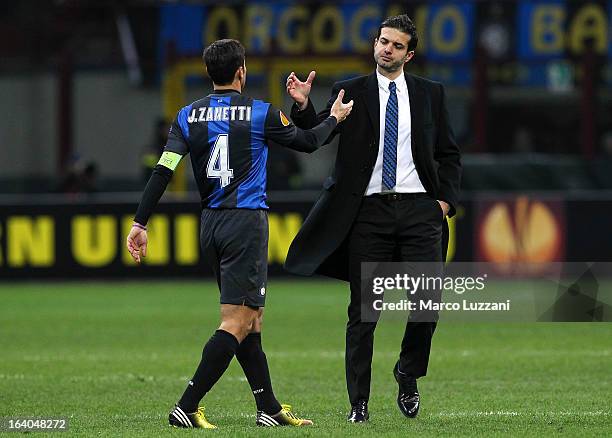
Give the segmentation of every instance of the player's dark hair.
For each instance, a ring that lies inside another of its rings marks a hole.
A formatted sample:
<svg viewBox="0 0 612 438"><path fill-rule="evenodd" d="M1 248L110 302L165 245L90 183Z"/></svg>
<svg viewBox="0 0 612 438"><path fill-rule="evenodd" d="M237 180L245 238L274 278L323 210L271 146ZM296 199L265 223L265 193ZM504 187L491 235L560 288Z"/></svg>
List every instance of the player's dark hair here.
<svg viewBox="0 0 612 438"><path fill-rule="evenodd" d="M410 39L408 45L408 51L414 50L417 46L418 41L418 37L416 27L408 15L404 14L386 18L381 24L379 28L377 38L380 37L381 31L384 28L393 28L398 30L409 35Z"/></svg>
<svg viewBox="0 0 612 438"><path fill-rule="evenodd" d="M222 39L212 43L203 51L203 57L207 70L208 74L214 83L218 85L224 85L231 84L239 67L244 66L245 60L245 49L241 43L234 39Z"/></svg>

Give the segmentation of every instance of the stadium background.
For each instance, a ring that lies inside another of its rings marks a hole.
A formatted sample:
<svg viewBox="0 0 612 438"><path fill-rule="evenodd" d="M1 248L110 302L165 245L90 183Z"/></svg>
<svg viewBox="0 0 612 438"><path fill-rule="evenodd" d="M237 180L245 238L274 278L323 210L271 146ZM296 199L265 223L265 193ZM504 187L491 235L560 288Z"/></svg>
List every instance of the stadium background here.
<svg viewBox="0 0 612 438"><path fill-rule="evenodd" d="M0 4L0 139L3 157L0 167L0 289L3 354L0 359L0 415L72 415L76 429L86 433L88 421L99 431L116 426L157 427L198 353L201 334L193 325L213 329L216 319L216 294L207 269L199 264L197 195L189 163L183 163L151 222L149 255L143 267L131 263L123 243L144 184L160 153L168 125L180 107L211 89L199 56L206 43L222 37L238 37L247 47L248 93L290 111L283 85L288 73L317 71L312 99L320 109L334 80L372 71L371 41L383 17L405 11L415 19L420 39L416 57L407 70L445 83L450 114L463 154L464 171L460 209L450 222L451 238L448 260L493 262L610 261L612 193L612 1L562 1L258 2L48 1L27 0ZM416 431L460 433L475 427L475 433L515 431L516 424L543 432L610 431L610 329L608 325L493 325L444 327L434 341L433 376L425 385L431 404L441 391L447 398L430 407ZM269 165L271 292L267 344L276 384L335 432L346 405L342 384L342 343L346 292L344 284L320 279L313 283L286 277L281 268L289 245L334 163L334 144L307 156L274 148ZM381 326L374 367L381 400L393 407L393 383L386 377L399 340L398 327ZM145 411L89 396L93 406L85 409L68 395L70 388L89 383L98 391L141 397ZM287 334L302 342L321 338L321 345L284 349L272 344ZM229 403L223 395L240 376L233 367L226 383L210 396L222 403ZM315 388L295 397L287 371ZM393 434L404 422L394 417L388 425L375 422L371 431ZM221 416L227 422L248 423L237 406ZM533 391L527 403L516 394L520 389ZM477 402L489 384L499 390ZM133 279L162 277L164 282L137 282ZM56 407L45 405L51 394L58 394ZM583 370L578 383L571 383L574 369ZM314 377L307 363L310 357L318 366ZM176 358L170 335L179 336ZM480 378L466 371L466 366L478 370ZM248 403L248 389L240 398Z"/></svg>

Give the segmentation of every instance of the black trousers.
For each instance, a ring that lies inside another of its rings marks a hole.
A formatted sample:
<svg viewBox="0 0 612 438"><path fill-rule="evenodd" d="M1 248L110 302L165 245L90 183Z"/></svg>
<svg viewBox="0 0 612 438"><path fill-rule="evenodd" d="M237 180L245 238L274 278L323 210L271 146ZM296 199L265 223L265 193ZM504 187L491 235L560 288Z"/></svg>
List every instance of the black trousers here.
<svg viewBox="0 0 612 438"><path fill-rule="evenodd" d="M361 262L442 262L441 239L442 235L443 213L438 202L424 194L403 195L395 197L388 195L384 197L365 197L349 237L349 273L351 296L348 312L345 359L347 388L351 405L362 399L369 399L375 322L361 322ZM399 363L401 371L417 378L426 375L432 338L437 322L417 322L410 319L407 322L400 352Z"/></svg>

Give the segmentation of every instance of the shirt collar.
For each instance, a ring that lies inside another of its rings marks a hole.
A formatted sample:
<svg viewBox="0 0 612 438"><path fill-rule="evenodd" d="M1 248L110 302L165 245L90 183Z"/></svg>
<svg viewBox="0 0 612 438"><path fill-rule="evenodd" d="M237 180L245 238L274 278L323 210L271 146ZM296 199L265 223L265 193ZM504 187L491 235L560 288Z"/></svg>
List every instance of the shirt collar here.
<svg viewBox="0 0 612 438"><path fill-rule="evenodd" d="M401 93L407 92L407 86L404 73L403 73L392 82L395 82L397 91ZM389 89L390 80L384 76L376 69L376 73L378 82L378 86L388 93Z"/></svg>

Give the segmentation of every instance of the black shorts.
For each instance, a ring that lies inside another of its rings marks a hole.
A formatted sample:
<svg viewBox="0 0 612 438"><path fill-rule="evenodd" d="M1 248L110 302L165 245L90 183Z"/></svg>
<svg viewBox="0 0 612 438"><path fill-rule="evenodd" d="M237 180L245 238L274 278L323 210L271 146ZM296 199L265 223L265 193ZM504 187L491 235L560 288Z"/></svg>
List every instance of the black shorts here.
<svg viewBox="0 0 612 438"><path fill-rule="evenodd" d="M205 262L212 267L220 290L220 304L226 304L247 305L254 308L264 307L267 281L268 223L267 210L229 209L203 209L201 217L200 240Z"/></svg>

